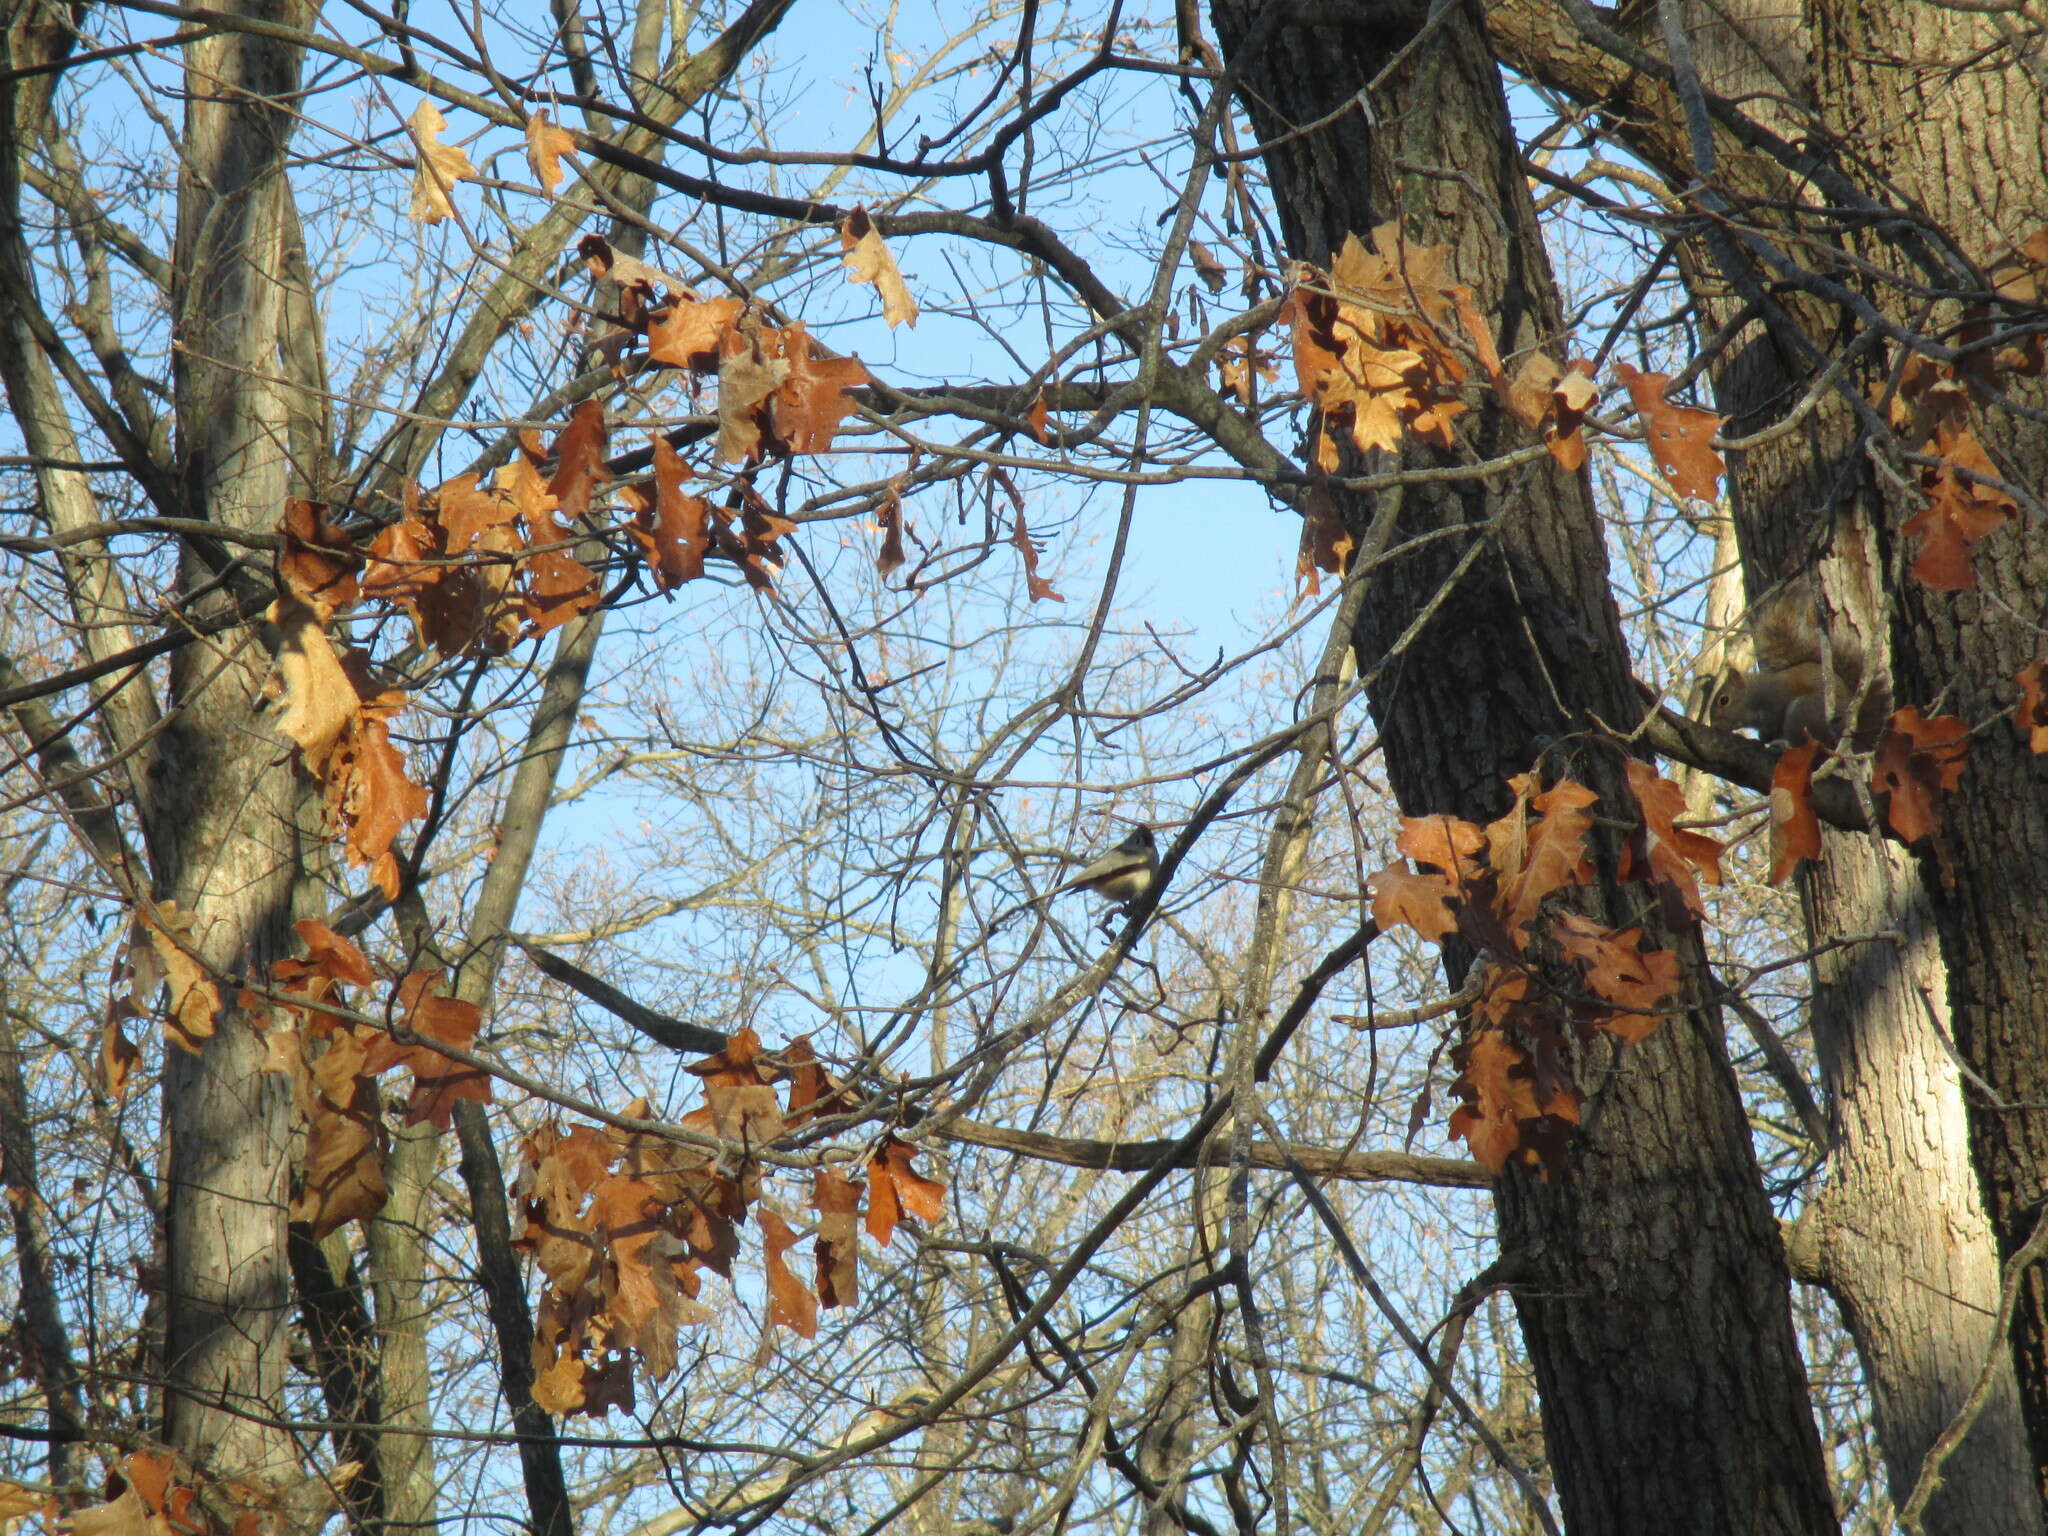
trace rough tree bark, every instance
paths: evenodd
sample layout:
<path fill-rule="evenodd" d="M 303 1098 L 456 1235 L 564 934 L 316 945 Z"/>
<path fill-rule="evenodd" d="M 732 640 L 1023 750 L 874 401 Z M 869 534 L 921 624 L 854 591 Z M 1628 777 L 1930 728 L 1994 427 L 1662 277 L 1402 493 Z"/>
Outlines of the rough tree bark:
<path fill-rule="evenodd" d="M 1892 550 L 1893 658 L 1898 695 L 1991 728 L 1976 733 L 1960 791 L 1946 800 L 1947 828 L 1921 856 L 1949 974 L 1955 1041 L 1988 1089 L 1969 1098 L 1972 1154 L 2001 1255 L 2014 1254 L 2048 1215 L 2048 959 L 2048 764 L 1999 719 L 2017 703 L 2016 672 L 2048 651 L 2042 628 L 2048 589 L 2048 546 L 2035 513 L 2023 512 L 1975 552 L 1978 590 L 1945 595 L 1903 574 L 1905 548 Z M 1997 15 L 1936 6 L 1815 0 L 1811 7 L 1817 108 L 1839 158 L 1897 201 L 1922 212 L 1980 267 L 2048 226 L 2048 109 L 2033 40 Z M 2012 1332 L 2016 1371 L 2038 1485 L 2048 1493 L 2048 1273 L 2037 1264 L 2026 1277 Z M 2042 379 L 2013 378 L 2005 386 L 2022 410 L 1983 409 L 1977 431 L 2004 477 L 2038 497 L 2048 482 L 2048 435 L 2038 414 L 2048 403 Z M 1925 327 L 1924 299 L 1888 285 L 1871 296 L 1895 321 Z M 1887 484 L 1890 535 L 1919 501 Z M 1897 270 L 1906 262 L 1864 233 L 1853 248 Z M 1865 371 L 1868 388 L 1897 357 L 1883 357 Z M 1935 326 L 1953 325 L 1959 310 L 1952 304 L 1933 317 Z"/>
<path fill-rule="evenodd" d="M 1573 1532 L 1821 1532 L 1835 1527 L 1790 1320 L 1785 1262 L 1759 1178 L 1696 937 L 1671 935 L 1686 961 L 1688 1009 L 1605 1072 L 1590 1059 L 1580 1067 L 1600 1099 L 1563 1175 L 1546 1184 L 1517 1172 L 1495 1184 L 1504 1254 L 1519 1271 L 1515 1299 L 1541 1391 L 1548 1457 Z M 1581 736 L 1596 720 L 1626 723 L 1638 711 L 1587 481 L 1544 462 L 1483 482 L 1407 487 L 1400 515 L 1404 535 L 1464 525 L 1473 540 L 1491 540 L 1405 653 L 1389 654 L 1394 641 L 1433 598 L 1467 542 L 1443 539 L 1378 572 L 1357 643 L 1395 790 L 1404 812 L 1486 817 L 1505 809 L 1504 778 L 1537 762 L 1596 786 L 1619 815 L 1617 750 Z M 1320 125 L 1266 155 L 1291 254 L 1325 261 L 1347 233 L 1399 218 L 1409 239 L 1451 247 L 1450 267 L 1493 319 L 1504 354 L 1556 337 L 1559 314 L 1494 65 L 1481 37 L 1476 6 L 1322 8 L 1319 26 L 1281 27 L 1262 53 L 1239 53 L 1256 9 L 1222 0 L 1214 14 L 1261 140 Z M 1483 456 L 1522 440 L 1504 412 L 1482 409 L 1473 442 Z M 1640 916 L 1607 865 L 1595 901 L 1615 921 Z M 1339 110 L 1383 72 L 1370 112 Z M 1363 528 L 1370 508 L 1353 502 L 1346 521 Z M 1412 450 L 1410 463 L 1443 463 L 1443 456 Z"/>
<path fill-rule="evenodd" d="M 1830 830 L 1821 864 L 1802 873 L 1809 934 L 1815 938 L 1892 930 L 1908 935 L 1901 945 L 1825 952 L 1816 960 L 1810 1018 L 1831 1118 L 1827 1182 L 1800 1224 L 1796 1268 L 1835 1296 L 1872 1383 L 1874 1417 L 1894 1499 L 1909 1494 L 1928 1450 L 1970 1394 L 1985 1358 L 1998 1289 L 1996 1253 L 1969 1163 L 1962 1084 L 1940 1035 L 1947 1018 L 1947 982 L 1918 871 L 1893 848 Z M 1825 398 L 1793 433 L 1730 456 L 1730 494 L 1757 594 L 1788 573 L 1817 568 L 1840 623 L 1856 628 L 1873 658 L 1886 642 L 1869 516 L 1830 516 L 1830 506 L 1870 506 L 1868 469 L 1850 457 L 1857 424 L 1843 401 Z M 1677 187 L 1695 175 L 1694 153 L 1674 91 L 1590 43 L 1561 8 L 1541 0 L 1510 0 L 1487 15 L 1496 48 L 1513 67 L 1603 114 L 1610 133 Z M 1691 28 L 1693 52 L 1705 84 L 1789 139 L 1812 100 L 1808 39 L 1800 16 L 1767 6 L 1723 3 Z M 2024 1530 L 2040 1518 L 2025 1466 L 2016 1390 L 2008 1365 L 1923 1522 L 1930 1533 Z M 1717 402 L 1737 438 L 1760 432 L 1801 401 L 1816 372 L 1810 355 L 1753 321 L 1710 366 Z M 1802 192 L 1782 165 L 1716 133 L 1717 183 L 1758 227 L 1782 231 Z M 1744 303 L 1699 242 L 1689 242 L 1679 267 L 1710 331 L 1733 319 Z M 1821 306 L 1786 296 L 1814 336 L 1828 336 Z M 1629 36 L 1649 52 L 1662 52 L 1643 22 Z"/>
<path fill-rule="evenodd" d="M 226 33 L 187 44 L 173 293 L 176 489 L 188 516 L 247 531 L 273 528 L 294 477 L 284 433 L 296 394 L 283 383 L 286 232 L 291 223 L 286 166 L 301 59 L 293 45 Z M 164 1439 L 198 1469 L 279 1497 L 290 1493 L 299 1459 L 291 1436 L 278 1422 L 289 1364 L 292 1291 L 284 1238 L 292 1119 L 286 1079 L 263 1070 L 263 1043 L 246 1016 L 230 1006 L 201 1052 L 169 1051 L 162 1084 L 168 1143 Z M 171 664 L 171 702 L 144 824 L 157 892 L 193 916 L 192 945 L 210 968 L 221 975 L 252 974 L 291 952 L 296 879 L 317 855 L 308 786 L 290 765 L 290 746 L 253 713 L 272 659 L 248 630 L 182 649 Z M 193 614 L 203 618 L 246 597 L 251 583 L 224 576 L 218 553 L 186 546 L 178 577 Z M 244 13 L 305 27 L 318 9 L 298 0 L 247 0 Z"/>
<path fill-rule="evenodd" d="M 1980 263 L 2044 224 L 2042 100 L 2024 61 L 2005 52 L 1999 19 L 1928 7 L 1810 7 L 1802 17 L 1727 5 L 1687 29 L 1707 83 L 1770 118 L 1785 137 L 1824 148 L 1833 167 L 1884 202 L 1914 207 Z M 1974 1379 L 1996 1283 L 1976 1246 L 1970 1205 L 1937 1149 L 1954 1145 L 1941 1046 L 1912 972 L 1923 962 L 1904 955 L 1880 988 L 1867 963 L 1833 956 L 1832 970 L 1862 973 L 1839 991 L 1822 965 L 1814 1019 L 1824 1070 L 1857 1061 L 1856 1081 L 1884 1088 L 1841 1116 L 1835 1182 L 1888 1194 L 1896 1218 L 1885 1254 L 1838 1252 L 1830 1276 L 1852 1323 L 1919 1344 L 1889 1353 L 1865 1339 L 1894 1489 L 1903 1498 L 1925 1450 Z M 2011 707 L 2014 670 L 2036 653 L 2043 558 L 2038 531 L 2017 528 L 1979 553 L 1988 599 L 1934 595 L 1906 576 L 1897 525 L 1917 507 L 1868 467 L 1846 403 L 1827 399 L 1792 437 L 1734 459 L 1733 488 L 1753 569 L 1770 578 L 1824 553 L 1859 556 L 1864 580 L 1846 582 L 1824 561 L 1825 585 L 1876 645 L 1891 641 L 1899 700 L 1942 703 L 1974 724 Z M 1978 734 L 1950 840 L 1957 881 L 1945 886 L 1936 850 L 1922 861 L 1941 942 L 1957 1042 L 1992 1092 L 1968 1098 L 1973 1160 L 2005 1255 L 2026 1241 L 2046 1187 L 2043 1102 L 2039 956 L 2024 936 L 2044 913 L 2044 827 L 2038 763 L 1998 726 Z M 1489 17 L 1504 58 L 1586 104 L 1603 106 L 1615 133 L 1677 186 L 1697 174 L 1677 99 L 1668 84 L 1591 46 L 1562 8 L 1513 0 Z M 1929 1530 L 2015 1528 L 2009 1400 L 2001 1384 L 1928 1513 Z M 1748 337 L 1716 371 L 1716 389 L 1736 435 L 1767 426 L 1802 396 L 1819 368 L 1783 325 Z M 1800 193 L 1784 169 L 1716 132 L 1715 180 L 1761 229 L 1781 232 Z M 1918 899 L 1873 863 L 1860 889 L 1840 870 L 1813 891 L 1817 916 L 1845 931 L 1892 914 L 1909 930 Z M 2048 1466 L 2041 1278 L 2035 1273 L 2014 1332 L 2036 1477 Z M 1986 443 L 2016 481 L 2039 488 L 2047 454 L 2037 422 L 1991 412 Z M 1930 318 L 1917 295 L 1873 282 L 1868 297 L 1891 320 L 1924 331 Z M 1823 353 L 1840 342 L 1823 306 L 1786 293 L 1782 301 Z M 1925 279 L 1901 260 L 1897 222 L 1856 249 L 1877 266 Z M 1702 300 L 1729 311 L 1727 264 L 1704 261 L 1688 274 Z M 1899 356 L 1879 347 L 1847 386 L 1875 399 Z M 1869 1211 L 1843 1227 L 1873 1239 L 1886 1222 Z M 1909 1080 L 1940 1096 L 1909 1103 L 1896 1086 Z M 1898 915 L 1872 905 L 1886 883 L 1898 891 Z M 1894 1148 L 1920 1147 L 1912 1164 L 1885 1166 Z M 1833 1010 L 1844 996 L 1861 999 L 1853 1018 Z M 2037 409 L 2038 386 L 2011 386 Z M 1813 266 L 1814 229 L 1797 248 Z M 1920 1128 L 1931 1105 L 1941 1128 Z"/>

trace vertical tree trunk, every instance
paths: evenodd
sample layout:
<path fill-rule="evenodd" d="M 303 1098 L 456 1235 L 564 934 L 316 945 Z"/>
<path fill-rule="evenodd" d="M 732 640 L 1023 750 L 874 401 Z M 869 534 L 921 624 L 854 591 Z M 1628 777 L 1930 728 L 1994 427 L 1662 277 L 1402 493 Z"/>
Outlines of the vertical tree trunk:
<path fill-rule="evenodd" d="M 1564 1173 L 1547 1184 L 1518 1172 L 1496 1183 L 1504 1252 L 1524 1277 L 1514 1294 L 1541 1392 L 1548 1452 L 1568 1524 L 1575 1533 L 1832 1531 L 1835 1526 L 1791 1324 L 1784 1264 L 1694 937 L 1676 936 L 1695 1006 L 1623 1056 L 1610 1076 L 1583 1062 L 1601 1100 Z M 1471 540 L 1492 540 L 1403 656 L 1388 652 L 1462 554 L 1465 540 L 1441 540 L 1377 572 L 1358 639 L 1362 670 L 1382 667 L 1370 696 L 1401 808 L 1482 818 L 1505 808 L 1504 776 L 1544 763 L 1600 788 L 1618 816 L 1616 752 L 1572 739 L 1595 720 L 1627 722 L 1637 709 L 1587 481 L 1544 461 L 1483 482 L 1409 485 L 1400 495 L 1403 534 L 1466 526 Z M 1351 24 L 1281 28 L 1257 56 L 1241 52 L 1255 9 L 1218 0 L 1216 19 L 1262 140 L 1324 123 L 1266 156 L 1291 253 L 1324 261 L 1347 233 L 1399 218 L 1410 240 L 1451 246 L 1450 267 L 1493 319 L 1503 354 L 1555 338 L 1561 320 L 1494 67 L 1468 6 L 1427 19 L 1422 7 L 1357 7 Z M 1481 410 L 1474 445 L 1483 456 L 1522 440 L 1502 411 Z M 1598 900 L 1615 919 L 1635 911 L 1608 869 Z M 1388 79 L 1364 110 L 1338 110 L 1384 70 Z M 1353 503 L 1346 518 L 1361 526 L 1368 507 Z M 1444 460 L 1412 449 L 1411 465 Z"/>
<path fill-rule="evenodd" d="M 1819 1279 L 1834 1294 L 1873 1384 L 1874 1420 L 1894 1501 L 1910 1496 L 1929 1449 L 1972 1393 L 1988 1353 L 2005 1354 L 1989 1325 L 1999 1302 L 1998 1254 L 1972 1172 L 1963 1086 L 1941 1036 L 1949 1029 L 1948 980 L 1920 871 L 1894 847 L 1866 836 L 1827 832 L 1822 862 L 1801 872 L 1811 939 L 1895 930 L 1908 936 L 1902 944 L 1830 949 L 1815 958 L 1810 1020 L 1832 1118 L 1828 1181 L 1804 1218 Z M 1730 488 L 1756 594 L 1778 577 L 1817 567 L 1837 624 L 1856 631 L 1873 663 L 1887 650 L 1878 579 L 1884 558 L 1862 510 L 1880 507 L 1867 467 L 1854 459 L 1856 421 L 1843 400 L 1830 396 L 1811 412 L 1800 431 L 1731 457 Z M 1928 1533 L 2022 1531 L 2040 1523 L 2012 1370 L 2004 1360 L 1987 1406 L 1948 1464 L 1945 1483 L 1922 1515 Z M 1701 21 L 1693 44 L 1704 84 L 1789 137 L 1810 94 L 1805 27 L 1769 5 L 1734 4 Z M 1810 356 L 1754 325 L 1714 370 L 1718 402 L 1737 437 L 1760 433 L 1806 392 L 1815 372 Z M 1693 291 L 1710 325 L 1731 321 L 1740 304 L 1705 263 L 1689 266 Z M 1789 296 L 1809 334 L 1824 345 L 1831 329 L 1821 306 Z M 1778 177 L 1784 200 L 1799 200 L 1789 178 Z"/>
<path fill-rule="evenodd" d="M 286 1079 L 262 1070 L 263 1048 L 246 1015 L 229 1006 L 200 1052 L 167 1051 L 163 1106 L 169 1135 L 165 1439 L 200 1469 L 287 1495 L 298 1460 L 291 1437 L 279 1426 L 293 1301 L 284 1240 L 291 1125 Z M 296 49 L 265 39 L 226 33 L 187 44 L 173 323 L 179 483 L 189 516 L 247 530 L 275 527 L 292 473 L 284 437 L 290 399 L 279 378 L 288 188 L 284 174 L 299 67 Z M 246 630 L 181 650 L 171 670 L 173 716 L 162 735 L 161 772 L 146 823 L 158 892 L 193 915 L 192 944 L 220 975 L 252 974 L 289 951 L 293 887 L 303 863 L 307 794 L 283 742 L 256 711 L 270 659 Z M 179 575 L 201 617 L 248 593 L 188 546 Z M 309 5 L 256 1 L 238 8 L 264 18 L 309 25 Z"/>
<path fill-rule="evenodd" d="M 1948 824 L 1923 861 L 1950 979 L 1955 1041 L 1990 1091 L 1970 1099 L 1972 1153 L 2001 1254 L 2010 1256 L 2048 1215 L 2048 986 L 2048 767 L 1999 719 L 2017 701 L 2016 672 L 2048 651 L 2041 627 L 2048 584 L 2048 539 L 2024 510 L 1975 552 L 1978 591 L 1944 595 L 1909 577 L 1897 583 L 1894 662 L 1899 695 L 1991 727 L 1973 736 L 1968 772 L 1945 806 Z M 1889 179 L 1897 197 L 1923 210 L 1981 267 L 2048 224 L 2048 109 L 2030 42 L 2008 40 L 2000 17 L 1934 6 L 1813 0 L 1817 96 L 1825 125 L 1847 158 Z M 2026 1279 L 2014 1325 L 2015 1364 L 2038 1482 L 2048 1491 L 2048 1272 L 2036 1265 Z M 2003 476 L 2038 495 L 2048 483 L 2048 431 L 2015 412 L 1991 407 L 1979 412 L 1977 431 Z M 1873 296 L 1896 319 L 1922 325 L 1920 297 L 1886 288 Z M 2041 379 L 2012 378 L 2003 385 L 2024 408 L 2048 405 Z M 1892 517 L 1902 519 L 1918 509 L 1894 491 Z M 1891 268 L 1904 265 L 1895 250 L 1880 253 Z M 1953 323 L 1953 305 L 1935 323 Z"/>
<path fill-rule="evenodd" d="M 1810 1017 L 1833 1126 L 1828 1182 L 1801 1225 L 1801 1271 L 1835 1295 L 1871 1380 L 1875 1420 L 1894 1499 L 1908 1496 L 1929 1448 L 1970 1394 L 1987 1353 L 1999 1288 L 1994 1244 L 1969 1165 L 1963 1088 L 1937 1031 L 1946 1026 L 1948 974 L 1929 942 L 1929 903 L 1916 866 L 1864 838 L 1827 833 L 1821 866 L 1803 875 L 1809 933 L 1816 938 L 1896 929 L 1909 935 L 1904 946 L 1828 951 L 1816 961 Z M 1868 472 L 1852 462 L 1857 424 L 1842 400 L 1824 398 L 1795 433 L 1731 457 L 1729 487 L 1756 592 L 1783 574 L 1816 566 L 1834 609 L 1859 630 L 1872 657 L 1886 648 L 1879 587 L 1885 559 L 1865 516 L 1829 518 L 1830 504 L 1872 508 Z M 1694 178 L 1693 151 L 1673 92 L 1590 44 L 1558 7 L 1536 0 L 1512 0 L 1488 13 L 1495 42 L 1512 64 L 1581 103 L 1609 106 L 1611 132 L 1677 187 Z M 1692 47 L 1706 86 L 1793 138 L 1812 99 L 1811 41 L 1802 18 L 1781 8 L 1734 3 L 1690 14 Z M 1927 1532 L 1989 1533 L 2033 1528 L 2041 1519 L 2027 1470 L 2015 1385 L 2007 1368 L 1923 1520 Z M 1717 400 L 1735 437 L 1761 432 L 1803 397 L 1816 373 L 1810 354 L 1756 324 L 1711 365 Z M 1803 198 L 1783 168 L 1718 134 L 1717 182 L 1759 227 L 1785 227 Z M 1681 268 L 1710 329 L 1734 317 L 1741 303 L 1709 253 L 1692 252 Z M 1786 294 L 1818 343 L 1832 340 L 1826 310 Z"/>

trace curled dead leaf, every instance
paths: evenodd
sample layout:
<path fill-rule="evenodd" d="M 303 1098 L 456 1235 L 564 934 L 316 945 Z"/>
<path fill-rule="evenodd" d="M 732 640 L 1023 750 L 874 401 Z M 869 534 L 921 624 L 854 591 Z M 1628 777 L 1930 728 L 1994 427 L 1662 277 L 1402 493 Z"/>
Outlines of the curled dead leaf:
<path fill-rule="evenodd" d="M 854 283 L 875 286 L 882 300 L 884 320 L 892 328 L 900 324 L 915 326 L 920 310 L 908 290 L 894 257 L 875 228 L 865 207 L 857 206 L 839 226 L 839 238 L 844 252 L 843 261 Z"/>
<path fill-rule="evenodd" d="M 535 110 L 525 126 L 526 150 L 529 165 L 543 190 L 551 199 L 555 196 L 564 174 L 560 164 L 560 157 L 575 151 L 574 136 L 565 129 L 552 123 L 546 109 Z"/>
<path fill-rule="evenodd" d="M 432 100 L 423 97 L 408 121 L 418 150 L 409 217 L 420 223 L 436 223 L 456 215 L 449 191 L 456 182 L 477 179 L 476 170 L 461 147 L 440 144 L 439 135 L 448 127 L 445 117 Z"/>

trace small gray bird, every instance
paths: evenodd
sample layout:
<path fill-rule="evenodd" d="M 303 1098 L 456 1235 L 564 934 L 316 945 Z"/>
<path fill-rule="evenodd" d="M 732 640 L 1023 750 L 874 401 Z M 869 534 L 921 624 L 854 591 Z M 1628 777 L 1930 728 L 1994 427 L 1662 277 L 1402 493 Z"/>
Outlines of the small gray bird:
<path fill-rule="evenodd" d="M 1129 903 L 1149 891 L 1158 871 L 1158 857 L 1154 836 L 1149 827 L 1141 825 L 1111 849 L 1057 888 L 1055 894 L 1078 889 L 1089 890 L 1117 903 Z"/>

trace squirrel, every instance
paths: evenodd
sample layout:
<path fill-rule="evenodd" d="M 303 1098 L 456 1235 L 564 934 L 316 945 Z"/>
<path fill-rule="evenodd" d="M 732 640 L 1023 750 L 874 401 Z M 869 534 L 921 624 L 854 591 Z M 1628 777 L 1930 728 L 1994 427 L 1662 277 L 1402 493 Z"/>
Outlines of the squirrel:
<path fill-rule="evenodd" d="M 1728 665 L 1714 682 L 1708 710 L 1709 723 L 1722 730 L 1754 729 L 1762 740 L 1798 744 L 1809 738 L 1831 748 L 1841 738 L 1841 715 L 1855 704 L 1858 738 L 1886 714 L 1876 688 L 1865 690 L 1866 661 L 1860 643 L 1852 636 L 1831 631 L 1824 646 L 1816 590 L 1810 577 L 1802 577 L 1775 590 L 1752 608 L 1748 623 L 1758 665 L 1746 671 Z M 1834 688 L 1825 686 L 1824 669 L 1832 667 Z"/>

